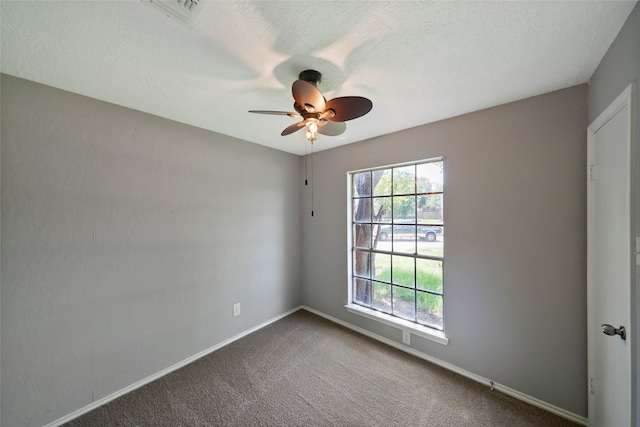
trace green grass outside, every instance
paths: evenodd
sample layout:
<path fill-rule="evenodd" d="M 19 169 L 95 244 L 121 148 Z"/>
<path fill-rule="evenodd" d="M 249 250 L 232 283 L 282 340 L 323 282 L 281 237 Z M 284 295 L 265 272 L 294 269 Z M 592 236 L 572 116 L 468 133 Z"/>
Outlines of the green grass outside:
<path fill-rule="evenodd" d="M 376 266 L 375 279 L 413 288 L 414 276 L 414 258 L 397 256 L 393 257 L 393 280 L 391 280 L 391 272 L 390 263 L 388 259 L 389 255 L 376 254 Z M 442 268 L 436 268 L 437 261 L 418 260 L 419 266 L 416 276 L 418 290 L 428 290 L 434 292 L 442 293 Z M 434 295 L 422 292 L 417 292 L 418 304 L 418 310 L 433 313 L 442 313 L 442 297 L 438 295 Z M 414 292 L 411 290 L 405 290 L 401 288 L 397 288 L 394 292 L 395 297 L 410 303 L 414 301 Z M 386 286 L 377 286 L 375 294 L 375 298 L 381 300 L 386 300 L 391 298 L 391 285 Z"/>

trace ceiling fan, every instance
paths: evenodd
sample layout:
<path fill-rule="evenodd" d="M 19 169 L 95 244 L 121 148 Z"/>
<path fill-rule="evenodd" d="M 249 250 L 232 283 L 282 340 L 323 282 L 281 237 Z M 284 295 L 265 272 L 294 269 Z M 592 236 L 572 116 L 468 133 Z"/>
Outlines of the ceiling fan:
<path fill-rule="evenodd" d="M 339 97 L 327 101 L 317 87 L 321 80 L 321 73 L 314 70 L 305 70 L 300 73 L 298 79 L 292 84 L 292 93 L 295 101 L 294 106 L 295 112 L 272 111 L 266 110 L 250 110 L 251 113 L 278 115 L 285 115 L 303 119 L 289 126 L 282 131 L 282 136 L 291 134 L 305 127 L 307 128 L 307 139 L 313 143 L 318 133 L 328 136 L 336 136 L 341 134 L 347 129 L 344 122 L 366 115 L 372 108 L 372 102 L 365 97 L 353 96 Z"/>

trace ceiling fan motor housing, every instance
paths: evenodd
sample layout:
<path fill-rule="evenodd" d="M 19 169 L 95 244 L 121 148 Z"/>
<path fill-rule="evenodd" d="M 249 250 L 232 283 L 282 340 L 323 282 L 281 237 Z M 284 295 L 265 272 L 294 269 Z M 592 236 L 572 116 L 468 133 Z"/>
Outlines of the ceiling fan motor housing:
<path fill-rule="evenodd" d="M 299 80 L 307 81 L 317 87 L 320 84 L 322 77 L 321 73 L 317 71 L 313 70 L 304 70 L 306 71 L 302 71 L 299 75 Z"/>

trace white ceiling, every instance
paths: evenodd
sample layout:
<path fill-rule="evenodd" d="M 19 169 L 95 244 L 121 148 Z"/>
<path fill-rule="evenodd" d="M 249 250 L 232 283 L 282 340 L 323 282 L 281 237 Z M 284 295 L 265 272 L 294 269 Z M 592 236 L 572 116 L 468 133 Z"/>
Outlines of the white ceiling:
<path fill-rule="evenodd" d="M 374 108 L 367 116 L 347 122 L 347 132 L 337 137 L 319 135 L 314 147 L 315 152 L 587 82 L 637 2 L 633 1 L 511 1 L 506 2 L 430 1 L 199 1 L 191 23 L 181 22 L 148 1 L 1 1 L 1 72 L 293 153 L 305 154 L 305 139 L 303 131 L 282 137 L 279 132 L 298 119 L 247 113 L 251 109 L 293 111 L 291 85 L 303 69 L 316 69 L 324 75 L 319 87 L 327 99 L 339 96 L 363 96 L 372 100 Z"/>

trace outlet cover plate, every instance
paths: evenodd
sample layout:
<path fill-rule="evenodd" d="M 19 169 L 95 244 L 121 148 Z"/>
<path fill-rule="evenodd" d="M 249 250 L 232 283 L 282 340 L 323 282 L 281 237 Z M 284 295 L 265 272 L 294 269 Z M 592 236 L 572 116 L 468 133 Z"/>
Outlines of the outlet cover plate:
<path fill-rule="evenodd" d="M 233 307 L 233 316 L 235 317 L 240 315 L 240 303 L 235 303 Z"/>

